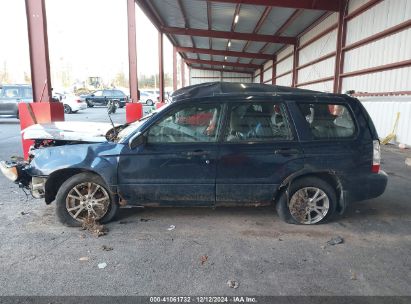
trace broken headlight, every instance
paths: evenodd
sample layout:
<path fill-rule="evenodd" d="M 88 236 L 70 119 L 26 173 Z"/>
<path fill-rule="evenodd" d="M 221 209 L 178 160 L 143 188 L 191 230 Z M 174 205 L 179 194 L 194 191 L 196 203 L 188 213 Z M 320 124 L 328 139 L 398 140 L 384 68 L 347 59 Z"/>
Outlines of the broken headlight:
<path fill-rule="evenodd" d="M 18 179 L 18 174 L 17 167 L 14 165 L 8 165 L 6 162 L 2 161 L 0 163 L 0 167 L 1 171 L 5 177 L 14 182 Z"/>

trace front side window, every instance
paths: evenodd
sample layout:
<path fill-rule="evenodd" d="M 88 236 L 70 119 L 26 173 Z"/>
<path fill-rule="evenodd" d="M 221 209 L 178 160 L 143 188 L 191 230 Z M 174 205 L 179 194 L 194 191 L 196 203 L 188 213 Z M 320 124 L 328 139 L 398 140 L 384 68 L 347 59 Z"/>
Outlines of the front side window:
<path fill-rule="evenodd" d="M 147 135 L 147 139 L 148 143 L 167 143 L 216 142 L 219 125 L 221 109 L 220 105 L 191 105 L 177 111 L 174 111 L 150 128 Z"/>
<path fill-rule="evenodd" d="M 261 103 L 247 103 L 235 105 L 231 107 L 229 124 L 225 136 L 225 140 L 229 142 L 245 142 L 249 141 L 266 142 L 291 139 L 292 137 L 285 110 L 283 104 L 275 103 L 259 102 Z"/>
<path fill-rule="evenodd" d="M 311 104 L 309 103 L 301 103 L 298 105 L 308 124 L 312 134 L 315 139 L 345 138 L 352 137 L 355 132 L 355 125 L 351 114 L 349 110 L 346 106 L 340 104 L 320 103 Z"/>
<path fill-rule="evenodd" d="M 100 91 L 97 91 L 93 93 L 95 97 L 100 97 L 104 94 L 101 94 L 104 92 Z"/>

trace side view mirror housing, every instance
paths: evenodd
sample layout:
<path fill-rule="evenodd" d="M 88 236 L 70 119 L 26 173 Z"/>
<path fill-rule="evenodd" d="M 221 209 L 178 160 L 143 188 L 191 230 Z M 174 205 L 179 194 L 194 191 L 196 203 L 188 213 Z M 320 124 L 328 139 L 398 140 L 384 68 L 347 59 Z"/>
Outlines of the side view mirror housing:
<path fill-rule="evenodd" d="M 134 149 L 137 147 L 146 143 L 146 137 L 143 133 L 139 132 L 130 138 L 129 143 L 129 147 L 130 149 Z"/>

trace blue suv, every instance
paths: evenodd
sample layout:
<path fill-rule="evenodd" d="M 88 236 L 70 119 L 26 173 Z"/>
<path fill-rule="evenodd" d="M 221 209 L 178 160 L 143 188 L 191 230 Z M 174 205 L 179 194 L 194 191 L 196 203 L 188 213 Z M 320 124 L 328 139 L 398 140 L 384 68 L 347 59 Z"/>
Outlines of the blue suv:
<path fill-rule="evenodd" d="M 71 226 L 79 225 L 89 217 L 104 223 L 113 219 L 119 207 L 127 204 L 142 206 L 252 206 L 273 205 L 283 221 L 295 224 L 315 224 L 327 221 L 337 212 L 342 213 L 351 202 L 374 198 L 382 194 L 386 188 L 387 176 L 380 168 L 380 148 L 377 133 L 369 115 L 358 100 L 345 95 L 331 94 L 271 85 L 217 82 L 190 86 L 173 92 L 171 103 L 137 122 L 116 127 L 107 133 L 107 141 L 99 143 L 72 143 L 62 146 L 50 147 L 50 140 L 44 148 L 39 141 L 28 163 L 3 162 L 2 171 L 11 179 L 30 189 L 35 197 L 44 197 L 47 204 L 55 201 L 58 216 L 62 223 Z"/>

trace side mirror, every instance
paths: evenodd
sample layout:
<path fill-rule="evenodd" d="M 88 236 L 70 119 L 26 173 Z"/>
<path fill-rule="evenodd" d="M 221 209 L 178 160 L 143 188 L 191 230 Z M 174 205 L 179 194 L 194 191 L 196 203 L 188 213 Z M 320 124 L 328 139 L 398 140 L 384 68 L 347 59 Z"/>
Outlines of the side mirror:
<path fill-rule="evenodd" d="M 94 94 L 89 95 L 92 97 L 93 97 L 96 95 Z"/>
<path fill-rule="evenodd" d="M 140 132 L 139 132 L 130 138 L 129 143 L 129 147 L 130 149 L 134 149 L 137 147 L 146 143 L 146 138 L 144 134 Z"/>

